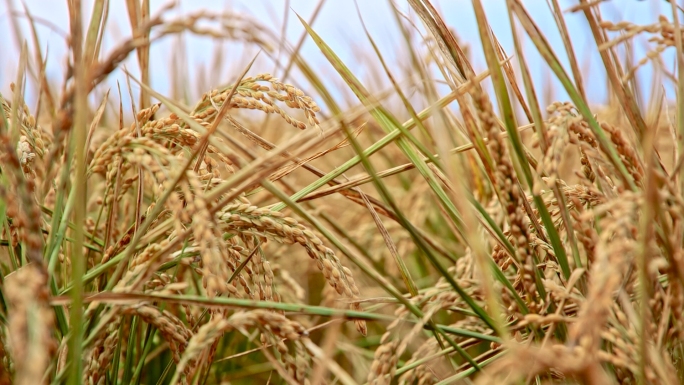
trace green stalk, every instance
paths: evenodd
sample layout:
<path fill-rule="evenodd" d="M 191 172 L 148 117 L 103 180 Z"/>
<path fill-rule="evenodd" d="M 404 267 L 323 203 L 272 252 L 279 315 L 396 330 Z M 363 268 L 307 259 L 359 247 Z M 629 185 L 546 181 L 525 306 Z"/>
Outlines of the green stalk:
<path fill-rule="evenodd" d="M 72 300 L 70 312 L 70 331 L 71 337 L 69 341 L 68 360 L 71 364 L 67 384 L 72 385 L 80 385 L 82 380 L 82 369 L 83 313 L 83 293 L 84 289 L 83 278 L 86 263 L 83 248 L 85 240 L 84 228 L 87 209 L 87 199 L 86 150 L 88 100 L 88 87 L 86 83 L 86 68 L 83 52 L 83 41 L 81 21 L 82 11 L 80 0 L 73 0 L 70 4 L 71 42 L 74 64 L 75 97 L 74 102 L 74 121 L 70 132 L 69 139 L 71 145 L 69 155 L 76 164 L 76 172 L 73 184 L 76 199 L 73 220 L 75 226 L 73 247 L 71 258 L 73 289 L 70 294 Z"/>

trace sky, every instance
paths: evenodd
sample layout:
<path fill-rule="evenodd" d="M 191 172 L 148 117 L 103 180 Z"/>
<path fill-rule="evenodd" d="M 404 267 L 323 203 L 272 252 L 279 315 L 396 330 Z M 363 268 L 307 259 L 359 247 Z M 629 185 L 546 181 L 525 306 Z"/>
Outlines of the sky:
<path fill-rule="evenodd" d="M 181 40 L 172 36 L 161 40 L 151 48 L 152 88 L 168 96 L 180 90 L 172 83 L 170 68 L 177 67 L 190 86 L 185 91 L 190 98 L 197 97 L 209 87 L 230 83 L 255 56 L 259 48 L 230 41 L 222 44 L 223 70 L 219 73 L 210 70 L 218 42 L 209 38 L 185 34 Z M 379 63 L 365 34 L 353 0 L 327 0 L 312 27 L 366 85 L 389 84 L 377 70 Z M 305 31 L 296 14 L 309 20 L 318 1 L 306 0 L 277 1 L 273 0 L 181 0 L 178 7 L 168 15 L 182 16 L 203 9 L 246 15 L 239 22 L 248 23 L 247 18 L 271 28 L 279 35 L 285 29 L 285 37 L 291 46 L 295 45 Z M 66 55 L 65 34 L 69 30 L 66 0 L 23 0 L 35 19 L 47 21 L 38 27 L 41 51 L 47 58 L 47 75 L 56 85 L 62 80 Z M 406 52 L 394 19 L 389 11 L 389 0 L 359 0 L 358 5 L 363 21 L 393 70 L 399 70 Z M 584 76 L 591 103 L 603 103 L 606 98 L 606 85 L 593 39 L 581 13 L 568 14 L 566 19 Z M 4 37 L 0 57 L 0 93 L 9 96 L 9 83 L 15 81 L 20 49 L 9 21 L 13 14 L 17 17 L 25 37 L 30 37 L 30 33 L 21 2 L 14 0 L 0 3 L 0 33 Z M 448 26 L 471 48 L 475 70 L 482 71 L 486 67 L 480 46 L 479 36 L 471 2 L 463 0 L 433 0 Z M 662 0 L 610 0 L 602 5 L 603 17 L 608 20 L 626 20 L 639 24 L 654 23 L 660 13 L 671 19 L 670 4 Z M 546 0 L 527 0 L 525 5 L 569 70 L 558 31 Z M 131 34 L 124 1 L 112 0 L 103 51 L 104 55 Z M 505 0 L 484 0 L 485 11 L 495 34 L 508 54 L 514 51 Z M 525 45 L 526 60 L 530 66 L 538 93 L 542 93 L 541 83 L 554 83 L 553 100 L 567 98 L 560 86 L 552 81 L 552 75 L 529 41 Z M 300 52 L 315 70 L 323 76 L 328 86 L 333 87 L 343 84 L 332 67 L 308 37 Z M 282 75 L 268 55 L 260 54 L 250 73 L 275 72 L 276 77 Z M 394 1 L 425 33 L 418 18 L 404 0 Z M 124 88 L 126 83 L 123 72 L 117 71 L 102 87 L 115 88 L 117 79 Z M 648 66 L 640 72 L 640 82 L 647 90 L 651 85 L 651 70 Z M 636 47 L 637 60 L 645 54 L 647 45 L 645 39 L 640 39 Z M 183 44 L 186 50 L 185 63 L 179 63 L 174 52 Z M 130 72 L 137 75 L 135 54 L 124 63 Z M 170 1 L 151 0 L 152 15 Z M 560 0 L 561 8 L 566 9 L 576 4 L 577 0 Z M 30 82 L 26 94 L 31 98 L 36 85 Z M 674 97 L 671 86 L 664 84 L 669 96 Z M 278 54 L 277 48 L 274 54 L 284 60 L 287 56 L 286 52 Z M 91 2 L 86 1 L 86 16 L 90 14 Z M 29 38 L 28 47 L 35 49 Z M 138 87 L 132 85 L 135 95 Z"/>

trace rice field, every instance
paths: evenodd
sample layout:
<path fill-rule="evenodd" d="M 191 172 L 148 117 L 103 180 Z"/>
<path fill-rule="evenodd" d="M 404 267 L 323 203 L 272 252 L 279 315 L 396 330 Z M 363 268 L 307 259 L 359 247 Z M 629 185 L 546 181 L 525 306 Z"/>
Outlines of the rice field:
<path fill-rule="evenodd" d="M 552 44 L 529 10 L 530 2 L 507 0 L 499 11 L 509 20 L 513 52 L 505 52 L 481 0 L 470 4 L 479 39 L 465 42 L 431 0 L 397 0 L 387 15 L 359 15 L 366 24 L 390 22 L 403 48 L 400 68 L 383 55 L 382 43 L 363 25 L 369 51 L 358 54 L 373 61 L 373 83 L 355 73 L 356 64 L 343 61 L 309 16 L 300 16 L 293 2 L 289 21 L 300 28 L 301 40 L 285 43 L 279 26 L 219 9 L 180 13 L 173 4 L 154 10 L 148 0 L 71 2 L 64 40 L 69 52 L 60 63 L 46 62 L 47 52 L 35 30 L 47 21 L 31 17 L 31 6 L 7 15 L 3 23 L 28 23 L 28 33 L 17 27 L 2 52 L 17 63 L 9 93 L 0 94 L 0 369 L 0 384 L 615 384 L 680 384 L 684 382 L 684 55 L 681 9 L 675 0 L 661 3 L 664 14 L 643 25 L 603 18 L 607 2 L 581 0 L 573 2 L 548 1 L 562 45 Z M 166 61 L 151 56 L 151 47 L 166 39 L 190 35 L 258 50 L 226 78 L 220 65 L 187 70 L 215 81 L 196 95 L 175 91 L 196 86 L 173 68 L 188 52 L 180 48 Z M 591 82 L 575 46 L 581 35 L 591 37 L 587 54 L 600 63 L 601 86 Z M 108 16 L 118 6 L 131 26 L 119 36 L 108 36 Z M 171 73 L 174 92 L 161 92 L 150 84 L 158 72 Z M 531 69 L 528 52 L 533 49 L 550 75 L 545 83 Z M 314 44 L 326 62 L 311 61 L 300 52 L 303 44 Z M 568 15 L 583 17 L 585 30 L 567 27 Z M 599 86 L 608 96 L 600 104 L 590 95 Z M 483 52 L 482 60 L 472 59 L 472 45 Z M 321 0 L 315 9 L 341 5 Z M 116 73 L 125 75 L 125 83 L 110 81 Z M 16 52 L 9 48 L 11 41 L 23 42 Z M 62 77 L 47 75 L 56 65 Z"/>

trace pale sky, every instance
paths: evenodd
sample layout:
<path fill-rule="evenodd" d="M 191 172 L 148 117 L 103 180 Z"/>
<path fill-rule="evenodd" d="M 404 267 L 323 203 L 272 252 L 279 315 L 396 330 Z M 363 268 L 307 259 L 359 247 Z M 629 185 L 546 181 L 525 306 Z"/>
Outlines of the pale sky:
<path fill-rule="evenodd" d="M 348 0 L 327 0 L 313 27 L 360 79 L 370 86 L 385 74 L 369 69 L 380 65 L 363 31 L 353 2 Z M 295 13 L 308 20 L 318 1 L 304 0 L 279 1 L 273 0 L 231 0 L 225 1 L 183 0 L 174 15 L 184 14 L 202 9 L 226 10 L 250 15 L 280 34 L 286 12 L 287 16 L 286 38 L 292 46 L 296 44 L 304 30 Z M 224 70 L 208 79 L 202 69 L 210 66 L 216 43 L 208 38 L 186 35 L 184 39 L 188 54 L 187 63 L 189 70 L 185 75 L 197 89 L 190 89 L 191 96 L 196 97 L 205 90 L 199 90 L 206 83 L 215 86 L 232 81 L 257 52 L 256 46 L 245 48 L 242 43 L 224 43 Z M 35 0 L 24 0 L 34 17 L 48 20 L 62 32 L 57 32 L 44 25 L 38 26 L 42 53 L 48 52 L 48 76 L 55 81 L 62 80 L 66 49 L 62 33 L 68 32 L 67 1 Z M 363 19 L 390 64 L 394 63 L 399 78 L 405 75 L 398 70 L 398 61 L 405 57 L 403 44 L 387 0 L 358 0 Z M 584 74 L 591 103 L 600 103 L 606 98 L 605 85 L 595 45 L 581 14 L 568 14 L 567 21 L 580 62 L 588 71 Z M 470 47 L 473 53 L 473 63 L 478 72 L 485 68 L 471 2 L 462 0 L 433 0 L 447 23 Z M 612 0 L 603 4 L 603 17 L 609 20 L 627 20 L 641 24 L 654 22 L 659 14 L 671 17 L 670 4 L 661 0 Z M 0 54 L 0 92 L 9 96 L 9 83 L 15 80 L 19 50 L 9 22 L 9 12 L 4 1 L 0 5 L 0 29 L 5 43 Z M 159 68 L 152 73 L 152 87 L 166 95 L 171 93 L 169 66 L 178 43 L 177 38 L 166 38 L 153 46 L 151 53 L 152 68 Z M 131 35 L 124 1 L 111 0 L 108 35 L 103 52 L 107 53 L 119 42 Z M 514 52 L 504 0 L 484 0 L 486 12 L 495 33 L 508 53 Z M 527 0 L 526 6 L 561 58 L 565 59 L 561 41 L 545 0 Z M 312 41 L 308 38 L 301 52 L 315 70 L 324 76 L 328 86 L 333 88 L 342 82 Z M 540 94 L 542 82 L 548 82 L 552 75 L 537 55 L 533 46 L 529 41 L 526 45 L 527 58 Z M 262 54 L 250 73 L 273 72 L 275 64 Z M 125 88 L 125 76 L 119 71 L 113 74 L 105 87 L 114 87 L 118 79 Z M 409 11 L 406 1 L 394 1 L 424 29 L 415 14 Z M 125 64 L 132 73 L 138 73 L 134 54 Z M 642 71 L 642 85 L 650 87 L 650 68 Z M 153 14 L 168 1 L 151 0 Z M 24 13 L 20 1 L 10 0 L 16 13 Z M 26 37 L 30 36 L 25 18 L 19 18 Z M 637 57 L 643 57 L 645 43 L 637 45 Z M 561 0 L 561 8 L 566 9 L 577 1 Z M 564 99 L 564 95 L 556 84 L 557 98 Z M 282 71 L 276 71 L 275 76 L 282 76 Z M 385 78 L 378 82 L 387 85 Z M 287 53 L 282 53 L 281 58 L 287 58 Z M 31 95 L 31 85 L 26 94 Z M 300 79 L 295 71 L 292 76 Z M 671 87 L 667 87 L 671 97 Z"/>

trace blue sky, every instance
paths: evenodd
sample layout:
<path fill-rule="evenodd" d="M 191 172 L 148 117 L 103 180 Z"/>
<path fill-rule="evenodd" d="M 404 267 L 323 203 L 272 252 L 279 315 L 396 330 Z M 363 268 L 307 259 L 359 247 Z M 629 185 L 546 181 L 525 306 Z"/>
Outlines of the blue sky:
<path fill-rule="evenodd" d="M 313 27 L 355 73 L 371 87 L 374 83 L 389 84 L 383 79 L 378 82 L 378 74 L 371 69 L 379 65 L 366 38 L 353 2 L 346 0 L 327 0 Z M 231 0 L 227 1 L 185 0 L 173 14 L 179 15 L 203 9 L 224 10 L 246 14 L 279 32 L 287 15 L 286 37 L 292 46 L 296 44 L 304 30 L 294 12 L 308 20 L 318 1 L 298 0 L 285 1 L 265 0 Z M 257 52 L 257 47 L 246 47 L 241 43 L 224 43 L 224 70 L 208 79 L 208 69 L 217 43 L 208 38 L 185 35 L 183 42 L 187 48 L 187 71 L 183 75 L 197 88 L 189 90 L 192 97 L 197 97 L 207 84 L 215 86 L 232 81 Z M 48 76 L 57 83 L 62 77 L 66 48 L 62 34 L 68 30 L 66 1 L 54 1 L 24 0 L 34 17 L 48 20 L 63 32 L 57 32 L 46 26 L 39 26 L 42 53 L 48 48 Z M 386 59 L 401 78 L 402 74 L 398 70 L 406 53 L 394 19 L 389 13 L 389 2 L 385 0 L 360 0 L 359 6 L 363 19 Z M 567 14 L 567 21 L 584 74 L 590 101 L 599 104 L 606 99 L 606 87 L 595 45 L 582 14 Z M 471 2 L 458 0 L 432 0 L 447 23 L 471 49 L 476 70 L 485 69 Z M 670 4 L 661 0 L 611 0 L 602 5 L 603 17 L 609 20 L 626 20 L 641 24 L 654 22 L 659 14 L 671 17 Z M 0 93 L 9 94 L 9 83 L 15 80 L 19 51 L 10 26 L 6 2 L 0 4 L 0 33 L 13 44 L 4 47 L 0 56 Z M 152 67 L 159 68 L 152 73 L 152 87 L 168 96 L 172 91 L 169 69 L 179 42 L 177 38 L 165 38 L 151 48 Z M 508 53 L 513 53 L 513 44 L 504 0 L 484 0 L 485 10 L 495 33 Z M 562 43 L 545 0 L 528 0 L 525 5 L 559 54 L 564 59 Z M 130 34 L 124 1 L 112 0 L 108 30 L 109 37 L 105 42 L 105 53 Z M 330 88 L 342 83 L 314 44 L 308 38 L 301 52 L 317 72 L 323 74 Z M 540 95 L 543 91 L 540 85 L 551 80 L 552 75 L 536 53 L 529 41 L 526 45 L 526 58 L 531 68 Z M 273 72 L 275 63 L 262 54 L 251 72 Z M 123 74 L 119 71 L 113 75 L 104 87 L 114 87 L 118 79 L 124 88 L 126 84 Z M 650 71 L 648 67 L 641 71 L 640 79 L 643 86 L 650 87 Z M 399 7 L 421 24 L 403 0 L 395 0 Z M 133 54 L 125 64 L 132 73 L 138 73 L 135 58 Z M 637 45 L 636 56 L 644 56 L 646 44 L 643 38 Z M 554 99 L 564 99 L 565 95 L 554 82 Z M 151 0 L 153 12 L 169 2 Z M 20 2 L 12 0 L 14 11 L 23 12 Z M 561 1 L 561 8 L 566 9 L 577 1 Z M 29 36 L 26 21 L 23 17 L 20 22 L 26 36 Z M 670 87 L 666 87 L 670 97 L 674 97 Z M 31 82 L 27 94 L 31 95 L 33 86 Z M 279 57 L 286 58 L 287 52 Z"/>

